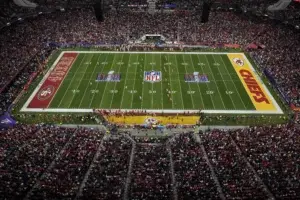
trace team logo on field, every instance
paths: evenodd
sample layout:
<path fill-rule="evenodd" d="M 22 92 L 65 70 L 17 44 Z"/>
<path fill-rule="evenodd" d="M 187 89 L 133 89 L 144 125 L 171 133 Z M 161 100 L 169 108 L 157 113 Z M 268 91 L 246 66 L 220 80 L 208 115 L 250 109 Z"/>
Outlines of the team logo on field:
<path fill-rule="evenodd" d="M 146 124 L 151 125 L 149 124 L 154 125 L 158 124 L 158 120 L 157 120 L 154 118 L 147 118 L 145 121 Z"/>
<path fill-rule="evenodd" d="M 233 60 L 237 65 L 242 66 L 244 65 L 244 61 L 239 58 L 233 58 Z"/>
<path fill-rule="evenodd" d="M 152 82 L 152 83 L 161 81 L 162 79 L 162 75 L 161 71 L 145 71 L 144 74 L 144 81 L 148 82 Z"/>
<path fill-rule="evenodd" d="M 47 99 L 53 95 L 55 89 L 54 86 L 50 85 L 45 87 L 38 93 L 38 99 L 42 101 L 43 101 Z"/>

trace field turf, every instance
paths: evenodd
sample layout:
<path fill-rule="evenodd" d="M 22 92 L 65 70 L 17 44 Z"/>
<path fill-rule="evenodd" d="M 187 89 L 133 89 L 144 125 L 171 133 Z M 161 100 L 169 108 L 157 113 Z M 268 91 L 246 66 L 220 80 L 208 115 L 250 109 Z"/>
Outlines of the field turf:
<path fill-rule="evenodd" d="M 57 63 L 64 56 L 63 52 L 37 88 L 30 97 L 23 107 L 23 111 L 45 110 L 51 111 L 63 109 L 75 110 L 108 109 L 126 109 L 159 110 L 167 112 L 182 112 L 185 110 L 195 111 L 203 110 L 214 111 L 214 113 L 222 112 L 234 113 L 235 111 L 244 112 L 250 111 L 257 112 L 257 109 L 234 67 L 227 53 L 194 53 L 172 52 L 89 52 L 82 52 L 78 51 L 65 75 L 57 87 L 48 88 L 50 97 L 42 99 L 36 96 L 40 95 L 45 85 L 45 78 L 54 70 Z M 120 74 L 120 82 L 104 81 L 96 81 L 100 73 L 106 75 L 110 73 Z M 194 74 L 197 72 L 208 79 L 202 82 L 186 82 L 185 77 L 188 74 Z M 159 81 L 149 82 L 145 81 L 144 73 L 159 72 Z M 278 106 L 275 100 L 270 96 L 274 104 Z M 250 64 L 245 56 L 245 62 Z M 40 101 L 44 106 L 38 106 Z M 42 103 L 46 99 L 47 103 Z"/>

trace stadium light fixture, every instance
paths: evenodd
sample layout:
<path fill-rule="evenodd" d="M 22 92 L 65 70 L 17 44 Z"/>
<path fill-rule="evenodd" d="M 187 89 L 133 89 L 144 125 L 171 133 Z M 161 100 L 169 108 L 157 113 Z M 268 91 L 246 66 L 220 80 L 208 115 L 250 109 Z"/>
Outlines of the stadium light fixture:
<path fill-rule="evenodd" d="M 300 26 L 298 25 L 296 25 L 295 28 L 299 30 L 300 28 Z"/>

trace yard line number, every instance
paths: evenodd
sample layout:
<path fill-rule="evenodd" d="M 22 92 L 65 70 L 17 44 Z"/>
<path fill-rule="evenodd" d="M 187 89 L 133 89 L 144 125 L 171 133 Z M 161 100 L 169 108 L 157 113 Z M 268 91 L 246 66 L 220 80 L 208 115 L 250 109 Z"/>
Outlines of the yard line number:
<path fill-rule="evenodd" d="M 233 91 L 226 91 L 226 94 L 230 95 L 234 93 Z"/>
<path fill-rule="evenodd" d="M 74 89 L 70 91 L 74 94 L 81 92 L 79 91 L 81 90 Z"/>
<path fill-rule="evenodd" d="M 138 92 L 136 91 L 138 90 L 129 90 L 128 92 L 133 94 Z"/>
<path fill-rule="evenodd" d="M 99 93 L 99 90 L 90 90 L 90 91 L 92 94 Z"/>

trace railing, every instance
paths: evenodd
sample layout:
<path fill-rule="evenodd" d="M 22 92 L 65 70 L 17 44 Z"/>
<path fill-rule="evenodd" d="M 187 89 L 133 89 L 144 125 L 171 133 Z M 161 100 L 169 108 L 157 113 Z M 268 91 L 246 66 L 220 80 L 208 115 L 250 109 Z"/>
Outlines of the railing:
<path fill-rule="evenodd" d="M 132 167 L 134 160 L 134 156 L 136 147 L 136 143 L 131 137 L 126 134 L 122 134 L 126 137 L 130 140 L 131 140 L 132 144 L 132 148 L 130 158 L 128 170 L 126 181 L 125 187 L 124 191 L 123 200 L 128 200 L 128 197 L 129 187 L 131 183 L 131 179 Z"/>
<path fill-rule="evenodd" d="M 88 179 L 95 162 L 100 155 L 101 148 L 103 147 L 104 137 L 106 136 L 103 136 L 101 141 L 96 152 L 90 165 L 81 183 L 78 191 L 76 195 L 75 200 L 80 198 L 82 195 L 83 188 L 85 187 L 85 184 Z"/>
<path fill-rule="evenodd" d="M 175 176 L 174 170 L 174 166 L 172 154 L 171 148 L 169 142 L 167 142 L 166 147 L 167 150 L 169 155 L 170 161 L 171 174 L 172 182 L 172 186 L 173 198 L 174 200 L 178 200 L 177 186 Z"/>
<path fill-rule="evenodd" d="M 204 158 L 207 164 L 208 165 L 212 175 L 212 177 L 217 187 L 217 189 L 219 193 L 220 198 L 223 200 L 225 200 L 226 199 L 219 181 L 216 175 L 212 165 L 211 164 L 208 158 L 207 152 L 206 151 L 202 143 L 201 139 L 198 134 L 194 133 L 193 136 L 196 142 L 199 143 L 199 144 L 204 156 Z"/>

